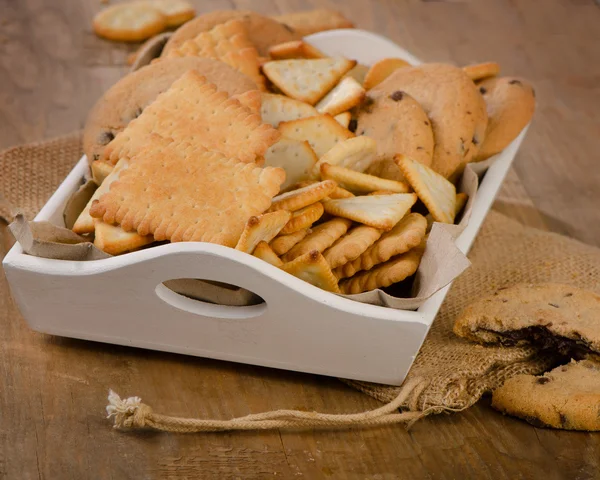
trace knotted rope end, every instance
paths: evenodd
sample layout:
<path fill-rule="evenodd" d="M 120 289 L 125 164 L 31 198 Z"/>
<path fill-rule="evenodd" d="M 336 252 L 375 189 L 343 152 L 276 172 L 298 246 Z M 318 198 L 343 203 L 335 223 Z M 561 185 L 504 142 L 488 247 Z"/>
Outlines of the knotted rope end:
<path fill-rule="evenodd" d="M 152 409 L 141 402 L 141 398 L 136 396 L 123 399 L 115 392 L 109 389 L 108 399 L 109 403 L 106 408 L 107 418 L 114 418 L 114 428 L 118 429 L 137 428 L 144 428 L 146 425 L 146 419 L 152 413 Z"/>

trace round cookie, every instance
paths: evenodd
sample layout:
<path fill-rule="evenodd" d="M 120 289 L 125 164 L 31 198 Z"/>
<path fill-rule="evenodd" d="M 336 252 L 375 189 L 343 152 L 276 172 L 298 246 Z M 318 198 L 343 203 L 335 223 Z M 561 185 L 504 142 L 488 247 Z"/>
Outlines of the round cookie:
<path fill-rule="evenodd" d="M 256 89 L 255 83 L 249 78 L 220 61 L 193 57 L 165 59 L 142 68 L 125 76 L 109 89 L 96 103 L 88 115 L 84 131 L 83 146 L 89 162 L 100 158 L 105 146 L 152 102 L 161 93 L 168 89 L 173 82 L 189 70 L 195 70 L 217 85 L 219 89 L 233 95 Z"/>
<path fill-rule="evenodd" d="M 163 31 L 167 26 L 167 17 L 158 9 L 148 4 L 141 2 L 130 2 L 110 6 L 102 10 L 94 17 L 92 25 L 95 33 L 99 36 L 113 41 L 136 42 L 145 40 Z"/>
<path fill-rule="evenodd" d="M 518 375 L 507 380 L 504 385 L 493 392 L 492 406 L 503 413 L 516 416 L 525 420 L 536 427 L 547 427 L 570 430 L 600 431 L 600 416 L 597 409 L 600 404 L 600 363 L 587 359 L 578 362 L 572 361 L 568 364 L 558 367 L 542 376 Z"/>
<path fill-rule="evenodd" d="M 479 297 L 456 317 L 453 331 L 456 335 L 478 343 L 508 346 L 532 346 L 537 349 L 558 351 L 565 356 L 580 358 L 586 354 L 600 355 L 600 331 L 598 320 L 600 313 L 600 294 L 565 284 L 543 283 L 533 284 L 523 283 L 499 289 L 491 295 Z"/>
<path fill-rule="evenodd" d="M 434 139 L 431 124 L 427 115 L 416 100 L 405 92 L 398 90 L 389 91 L 378 86 L 368 92 L 365 101 L 357 113 L 357 119 L 356 135 L 363 135 L 373 138 L 377 143 L 377 161 L 383 161 L 387 159 L 393 159 L 395 154 L 403 154 L 427 166 L 431 165 L 434 146 Z"/>
<path fill-rule="evenodd" d="M 397 91 L 405 92 L 410 95 L 419 103 L 430 119 L 433 132 L 434 144 L 431 168 L 447 178 L 464 167 L 477 153 L 484 136 L 487 123 L 487 116 L 485 103 L 475 84 L 462 69 L 451 65 L 431 63 L 413 67 L 399 68 L 375 88 L 390 95 Z"/>
<path fill-rule="evenodd" d="M 202 15 L 187 23 L 174 32 L 163 50 L 163 56 L 173 48 L 177 47 L 187 40 L 195 37 L 200 33 L 210 30 L 217 25 L 233 19 L 239 19 L 244 20 L 248 35 L 260 55 L 267 57 L 270 46 L 303 38 L 290 27 L 270 18 L 248 11 L 225 10 L 212 12 Z"/>
<path fill-rule="evenodd" d="M 483 81 L 477 85 L 486 103 L 489 120 L 484 140 L 478 153 L 472 161 L 482 161 L 500 152 L 510 144 L 530 121 L 535 109 L 535 95 L 533 87 L 525 80 L 512 77 L 503 77 L 499 78 L 491 78 Z"/>

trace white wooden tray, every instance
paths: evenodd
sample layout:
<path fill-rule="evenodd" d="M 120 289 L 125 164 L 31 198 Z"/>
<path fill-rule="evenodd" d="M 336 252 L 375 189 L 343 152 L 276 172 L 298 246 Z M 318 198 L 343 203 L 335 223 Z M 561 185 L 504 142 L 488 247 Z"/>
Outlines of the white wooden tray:
<path fill-rule="evenodd" d="M 24 254 L 17 243 L 6 256 L 3 265 L 14 297 L 24 317 L 32 329 L 50 334 L 306 372 L 398 385 L 402 383 L 450 287 L 443 288 L 416 311 L 402 311 L 360 303 L 320 290 L 254 257 L 223 246 L 206 243 L 174 243 L 98 261 L 80 262 L 38 258 Z M 417 59 L 385 38 L 365 31 L 351 29 L 325 32 L 308 37 L 308 41 L 329 55 L 340 54 L 368 65 L 384 57 L 401 57 L 414 64 L 419 63 Z M 166 288 L 161 282 L 177 278 L 195 278 L 225 282 L 248 289 L 264 299 L 264 304 L 240 307 L 216 305 L 187 298 Z M 457 240 L 458 248 L 467 253 L 495 197 L 524 136 L 523 132 L 500 156 L 485 175 L 475 199 L 470 223 Z M 67 199 L 79 186 L 88 166 L 84 156 L 35 218 L 63 225 L 62 212 Z"/>

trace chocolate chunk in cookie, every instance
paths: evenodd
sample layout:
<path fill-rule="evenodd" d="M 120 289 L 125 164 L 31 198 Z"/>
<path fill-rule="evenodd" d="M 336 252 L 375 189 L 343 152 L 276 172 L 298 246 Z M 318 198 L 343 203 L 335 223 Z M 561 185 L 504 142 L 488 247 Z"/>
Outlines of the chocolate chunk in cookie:
<path fill-rule="evenodd" d="M 568 285 L 546 283 L 548 284 L 521 284 L 500 290 L 492 295 L 478 299 L 464 310 L 457 318 L 454 327 L 454 332 L 459 336 L 484 344 L 499 344 L 507 346 L 516 346 L 531 345 L 542 350 L 551 350 L 561 354 L 581 359 L 588 353 L 600 353 L 600 295 Z"/>

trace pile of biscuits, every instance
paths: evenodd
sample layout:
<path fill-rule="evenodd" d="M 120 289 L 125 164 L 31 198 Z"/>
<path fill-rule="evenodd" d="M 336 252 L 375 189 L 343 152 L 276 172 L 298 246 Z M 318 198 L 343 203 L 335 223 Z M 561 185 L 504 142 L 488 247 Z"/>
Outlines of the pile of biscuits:
<path fill-rule="evenodd" d="M 172 35 L 159 58 L 122 79 L 99 100 L 88 118 L 83 143 L 98 188 L 73 226 L 74 232 L 91 237 L 97 247 L 111 254 L 126 253 L 158 242 L 201 241 L 222 244 L 255 256 L 327 291 L 352 294 L 388 287 L 411 277 L 417 271 L 432 221 L 454 223 L 468 199 L 454 187 L 467 163 L 482 160 L 503 150 L 529 122 L 534 109 L 533 88 L 523 80 L 496 77 L 499 67 L 492 63 L 461 68 L 443 64 L 410 65 L 401 59 L 385 59 L 369 67 L 343 57 L 329 57 L 304 41 L 288 23 L 306 26 L 310 13 L 288 16 L 286 24 L 252 13 L 230 11 L 207 14 L 190 21 Z M 329 25 L 340 25 L 340 18 L 334 17 Z"/>

